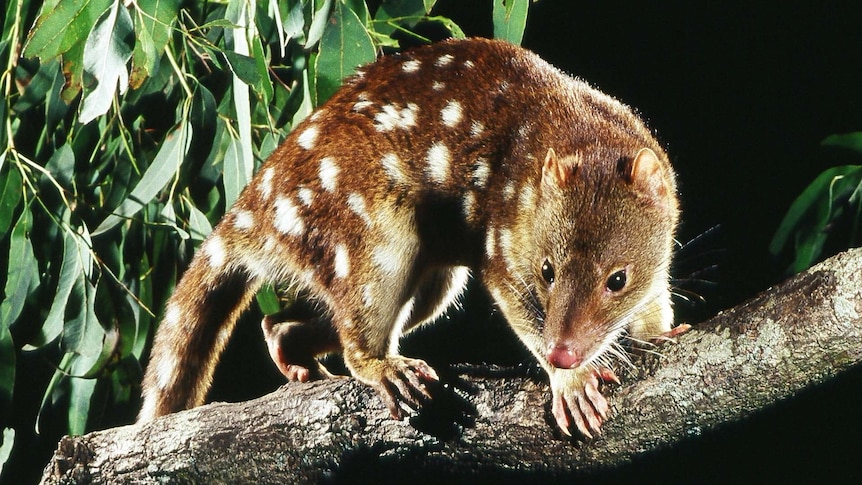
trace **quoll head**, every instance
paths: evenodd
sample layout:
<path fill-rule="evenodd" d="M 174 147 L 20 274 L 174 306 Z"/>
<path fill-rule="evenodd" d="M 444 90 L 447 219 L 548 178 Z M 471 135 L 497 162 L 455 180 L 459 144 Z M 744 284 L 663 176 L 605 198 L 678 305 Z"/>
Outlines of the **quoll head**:
<path fill-rule="evenodd" d="M 535 231 L 539 238 L 534 263 L 538 295 L 545 311 L 543 334 L 546 356 L 551 365 L 560 368 L 573 368 L 592 361 L 603 353 L 617 338 L 649 300 L 665 293 L 674 231 L 679 216 L 674 177 L 669 164 L 651 149 L 642 147 L 615 152 L 607 149 L 558 156 L 553 149 L 548 151 L 542 170 L 541 193 Z"/>

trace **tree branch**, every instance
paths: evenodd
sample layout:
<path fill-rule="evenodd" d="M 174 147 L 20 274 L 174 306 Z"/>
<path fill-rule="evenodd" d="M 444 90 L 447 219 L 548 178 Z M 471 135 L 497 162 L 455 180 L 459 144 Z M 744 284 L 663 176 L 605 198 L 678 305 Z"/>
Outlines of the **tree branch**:
<path fill-rule="evenodd" d="M 493 368 L 473 369 L 454 367 L 432 402 L 419 416 L 400 422 L 391 419 L 375 392 L 351 379 L 287 385 L 262 398 L 235 404 L 217 403 L 171 415 L 142 426 L 132 425 L 63 439 L 43 475 L 43 483 L 188 481 L 212 483 L 306 482 L 355 477 L 393 479 L 401 477 L 443 478 L 478 474 L 518 477 L 522 474 L 557 476 L 619 466 L 653 451 L 746 416 L 833 377 L 862 360 L 862 248 L 837 256 L 733 309 L 720 314 L 678 338 L 678 344 L 662 346 L 661 356 L 645 355 L 637 359 L 637 370 L 623 375 L 623 385 L 609 390 L 612 414 L 600 437 L 585 443 L 564 438 L 553 428 L 548 403 L 550 394 L 546 383 Z"/>

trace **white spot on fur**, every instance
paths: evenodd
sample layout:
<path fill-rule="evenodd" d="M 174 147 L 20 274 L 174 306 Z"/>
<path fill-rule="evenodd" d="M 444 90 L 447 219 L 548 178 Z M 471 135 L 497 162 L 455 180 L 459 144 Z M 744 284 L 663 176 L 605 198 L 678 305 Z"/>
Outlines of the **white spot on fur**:
<path fill-rule="evenodd" d="M 533 187 L 528 184 L 523 187 L 519 196 L 519 205 L 522 212 L 528 213 L 535 209 L 535 193 Z"/>
<path fill-rule="evenodd" d="M 366 205 L 364 200 L 362 196 L 356 193 L 351 193 L 348 197 L 347 204 L 351 211 L 352 211 L 365 221 L 367 225 L 371 226 L 372 221 L 367 211 Z"/>
<path fill-rule="evenodd" d="M 353 106 L 352 110 L 355 112 L 358 112 L 369 107 L 373 105 L 373 102 L 369 101 L 357 101 Z"/>
<path fill-rule="evenodd" d="M 207 255 L 210 266 L 217 269 L 222 267 L 225 263 L 226 259 L 226 252 L 223 240 L 218 236 L 213 236 L 204 243 L 203 251 Z"/>
<path fill-rule="evenodd" d="M 464 66 L 468 68 L 472 68 L 475 66 L 474 62 L 470 60 L 466 60 L 463 64 Z"/>
<path fill-rule="evenodd" d="M 446 85 L 445 83 L 438 81 L 434 81 L 432 84 L 432 89 L 435 91 L 441 91 L 445 89 Z"/>
<path fill-rule="evenodd" d="M 471 131 L 470 129 L 471 136 L 476 137 L 482 134 L 484 130 L 484 125 L 479 121 L 473 121 L 471 125 Z"/>
<path fill-rule="evenodd" d="M 517 262 L 515 256 L 514 249 L 513 236 L 511 230 L 507 228 L 499 230 L 499 243 L 503 257 L 505 258 L 509 271 L 514 271 Z"/>
<path fill-rule="evenodd" d="M 314 147 L 316 139 L 318 135 L 318 128 L 315 126 L 311 126 L 302 132 L 297 139 L 299 146 L 307 150 L 310 150 Z"/>
<path fill-rule="evenodd" d="M 304 230 L 304 224 L 299 215 L 297 208 L 289 199 L 283 198 L 278 198 L 275 202 L 275 213 L 274 226 L 280 233 L 297 236 L 302 234 Z"/>
<path fill-rule="evenodd" d="M 475 203 L 476 201 L 474 192 L 467 192 L 464 196 L 462 200 L 462 211 L 465 219 L 469 221 L 473 219 L 474 215 L 475 207 Z"/>
<path fill-rule="evenodd" d="M 441 56 L 436 60 L 435 65 L 439 67 L 443 67 L 448 65 L 452 62 L 454 58 L 451 54 L 445 54 Z"/>
<path fill-rule="evenodd" d="M 373 289 L 370 284 L 367 284 L 362 286 L 362 300 L 364 307 L 368 307 L 372 305 L 374 301 Z"/>
<path fill-rule="evenodd" d="M 314 199 L 315 194 L 312 190 L 306 187 L 303 187 L 298 190 L 297 194 L 300 200 L 306 207 L 310 207 Z"/>
<path fill-rule="evenodd" d="M 163 322 L 163 326 L 169 326 L 173 327 L 178 325 L 182 317 L 182 312 L 178 305 L 174 303 L 169 303 L 166 308 L 165 314 Z"/>
<path fill-rule="evenodd" d="M 509 201 L 512 199 L 515 193 L 515 186 L 513 180 L 506 183 L 503 189 L 504 200 Z"/>
<path fill-rule="evenodd" d="M 398 184 L 407 184 L 407 178 L 401 168 L 401 162 L 398 156 L 392 152 L 382 156 L 381 163 L 386 174 L 391 181 Z"/>
<path fill-rule="evenodd" d="M 407 73 L 412 73 L 417 72 L 421 65 L 421 62 L 417 60 L 410 60 L 402 63 L 402 70 Z"/>
<path fill-rule="evenodd" d="M 449 178 L 450 156 L 448 148 L 442 142 L 435 142 L 429 149 L 427 153 L 426 160 L 427 165 L 426 170 L 426 174 L 431 181 L 442 185 Z"/>
<path fill-rule="evenodd" d="M 310 121 L 314 121 L 318 120 L 321 116 L 323 112 L 323 110 L 320 110 L 316 111 L 311 115 L 309 119 Z"/>
<path fill-rule="evenodd" d="M 332 157 L 325 157 L 320 161 L 319 176 L 323 188 L 327 191 L 332 192 L 335 190 L 337 183 L 337 178 L 340 172 L 340 169 Z"/>
<path fill-rule="evenodd" d="M 372 255 L 372 261 L 385 273 L 389 275 L 396 275 L 400 273 L 404 267 L 405 263 L 402 258 L 402 256 L 396 247 L 391 245 L 387 246 L 382 246 L 374 248 Z"/>
<path fill-rule="evenodd" d="M 350 263 L 348 251 L 346 246 L 342 244 L 338 244 L 335 248 L 334 265 L 334 273 L 337 278 L 344 278 L 349 275 L 350 267 Z"/>
<path fill-rule="evenodd" d="M 496 252 L 495 227 L 489 225 L 486 237 L 485 244 L 485 248 L 488 259 L 492 259 L 495 256 Z"/>
<path fill-rule="evenodd" d="M 234 225 L 237 229 L 246 230 L 252 228 L 254 225 L 254 219 L 253 215 L 250 211 L 244 210 L 238 210 L 235 214 Z"/>
<path fill-rule="evenodd" d="M 389 104 L 382 106 L 380 112 L 375 115 L 375 128 L 380 132 L 390 131 L 396 128 L 408 129 L 416 125 L 416 120 L 418 113 L 418 106 L 414 103 L 409 103 L 402 109 L 398 109 L 396 105 Z"/>
<path fill-rule="evenodd" d="M 451 99 L 441 111 L 441 117 L 444 125 L 451 128 L 456 126 L 462 120 L 462 108 L 460 103 Z"/>
<path fill-rule="evenodd" d="M 156 384 L 159 389 L 163 390 L 167 390 L 174 381 L 177 371 L 177 357 L 172 353 L 168 353 L 166 354 L 162 354 L 156 364 Z"/>
<path fill-rule="evenodd" d="M 473 185 L 480 188 L 484 188 L 490 175 L 491 170 L 490 166 L 486 160 L 481 158 L 474 163 L 472 177 L 471 177 Z"/>
<path fill-rule="evenodd" d="M 272 191 L 272 182 L 274 171 L 272 167 L 264 169 L 261 179 L 259 183 L 258 188 L 262 195 L 264 200 L 268 200 L 270 198 Z"/>

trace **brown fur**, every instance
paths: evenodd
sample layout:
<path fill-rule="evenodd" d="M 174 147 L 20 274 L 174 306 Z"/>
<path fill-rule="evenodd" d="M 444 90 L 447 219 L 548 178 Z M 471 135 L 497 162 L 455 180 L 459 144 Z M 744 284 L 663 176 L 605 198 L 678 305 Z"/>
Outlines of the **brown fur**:
<path fill-rule="evenodd" d="M 642 340 L 670 331 L 671 320 L 667 273 L 677 212 L 674 177 L 664 151 L 630 109 L 581 82 L 565 76 L 528 51 L 502 42 L 475 39 L 442 43 L 383 58 L 366 67 L 294 131 L 265 164 L 199 251 L 170 301 L 155 340 L 144 383 L 143 420 L 203 403 L 217 358 L 235 321 L 261 281 L 292 282 L 327 310 L 315 317 L 288 316 L 263 322 L 272 357 L 289 378 L 301 380 L 328 375 L 312 361 L 316 352 L 341 348 L 352 375 L 378 389 L 394 416 L 403 404 L 415 406 L 435 372 L 423 362 L 397 355 L 397 337 L 405 330 L 438 316 L 460 293 L 467 267 L 483 281 L 520 337 L 550 373 L 558 422 L 566 429 L 568 415 L 587 434 L 601 422 L 576 402 L 591 402 L 601 416 L 602 398 L 594 388 L 612 342 L 626 329 Z M 630 278 L 623 291 L 609 293 L 605 285 L 610 275 L 623 268 Z M 309 343 L 307 356 L 293 340 L 299 335 L 322 335 L 320 344 Z M 551 261 L 556 277 L 551 285 L 542 278 L 543 261 Z M 556 369 L 548 361 L 576 359 L 574 369 Z"/>

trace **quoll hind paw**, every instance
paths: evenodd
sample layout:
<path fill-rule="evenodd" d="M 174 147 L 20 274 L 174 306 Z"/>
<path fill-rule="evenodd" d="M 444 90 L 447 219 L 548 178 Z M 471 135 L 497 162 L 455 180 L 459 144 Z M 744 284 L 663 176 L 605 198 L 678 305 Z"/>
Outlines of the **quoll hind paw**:
<path fill-rule="evenodd" d="M 578 369 L 574 370 L 557 370 L 551 380 L 552 392 L 552 413 L 557 424 L 563 433 L 570 436 L 573 422 L 579 432 L 588 439 L 601 433 L 601 426 L 608 416 L 609 407 L 607 400 L 601 393 L 599 389 L 599 380 L 620 382 L 612 370 L 605 368 L 598 370 L 591 369 L 587 370 Z"/>
<path fill-rule="evenodd" d="M 439 377 L 432 367 L 420 359 L 412 359 L 400 356 L 391 356 L 379 361 L 378 367 L 379 377 L 373 385 L 379 392 L 392 417 L 396 419 L 402 419 L 406 407 L 413 410 L 418 409 L 423 401 L 432 398 L 425 384 L 426 383 L 439 381 Z"/>
<path fill-rule="evenodd" d="M 278 362 L 278 367 L 281 373 L 291 382 L 304 382 L 327 379 L 339 378 L 344 377 L 332 374 L 321 364 L 316 362 L 310 366 L 306 366 L 295 364 L 290 364 L 282 362 Z"/>

